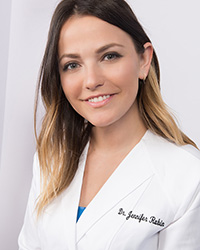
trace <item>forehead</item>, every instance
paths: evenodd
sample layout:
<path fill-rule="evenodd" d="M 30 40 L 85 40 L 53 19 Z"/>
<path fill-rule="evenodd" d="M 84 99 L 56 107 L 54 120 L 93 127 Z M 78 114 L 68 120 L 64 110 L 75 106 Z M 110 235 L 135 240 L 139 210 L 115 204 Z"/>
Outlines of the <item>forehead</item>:
<path fill-rule="evenodd" d="M 133 46 L 133 42 L 129 34 L 128 34 L 121 29 L 115 26 L 96 17 L 92 16 L 73 16 L 67 20 L 63 26 L 60 33 L 59 46 L 59 51 L 64 48 L 76 49 L 81 48 L 85 44 L 91 48 L 96 47 L 100 47 L 108 43 L 124 43 L 129 46 Z"/>

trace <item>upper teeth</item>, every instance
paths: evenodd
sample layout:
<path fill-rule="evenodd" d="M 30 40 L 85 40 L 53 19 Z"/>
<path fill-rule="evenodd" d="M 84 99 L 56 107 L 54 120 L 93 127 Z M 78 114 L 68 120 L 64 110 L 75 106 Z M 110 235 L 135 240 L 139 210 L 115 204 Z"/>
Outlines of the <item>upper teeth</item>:
<path fill-rule="evenodd" d="M 96 97 L 94 98 L 88 99 L 89 102 L 94 102 L 97 103 L 95 102 L 100 102 L 110 97 L 110 95 L 105 95 L 103 96 Z"/>

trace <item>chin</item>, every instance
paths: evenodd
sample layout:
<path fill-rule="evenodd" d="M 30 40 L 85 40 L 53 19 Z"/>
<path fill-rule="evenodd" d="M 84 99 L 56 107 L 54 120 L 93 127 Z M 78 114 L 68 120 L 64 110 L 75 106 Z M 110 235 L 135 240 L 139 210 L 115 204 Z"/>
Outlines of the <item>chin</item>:
<path fill-rule="evenodd" d="M 95 127 L 100 127 L 101 128 L 109 126 L 109 124 L 100 122 L 94 122 L 88 121 Z"/>
<path fill-rule="evenodd" d="M 99 120 L 89 120 L 90 123 L 95 127 L 104 128 L 109 126 L 113 124 L 115 122 L 110 120 L 111 119 L 107 120 L 101 120 L 103 119 Z"/>
<path fill-rule="evenodd" d="M 116 123 L 121 122 L 123 117 L 123 116 L 120 112 L 120 114 L 113 113 L 115 112 L 110 112 L 107 114 L 100 114 L 93 116 L 88 117 L 86 118 L 93 126 L 101 128 L 105 128 L 115 124 Z"/>

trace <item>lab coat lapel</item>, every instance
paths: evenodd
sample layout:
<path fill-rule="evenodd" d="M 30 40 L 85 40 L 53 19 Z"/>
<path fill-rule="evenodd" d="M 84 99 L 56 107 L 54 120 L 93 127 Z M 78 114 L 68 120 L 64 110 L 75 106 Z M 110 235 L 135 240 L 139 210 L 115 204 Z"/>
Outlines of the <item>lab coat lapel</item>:
<path fill-rule="evenodd" d="M 66 240 L 68 245 L 68 249 L 73 250 L 77 249 L 76 248 L 76 226 L 77 212 L 79 204 L 80 195 L 83 177 L 85 164 L 87 155 L 88 148 L 89 142 L 86 146 L 82 155 L 79 162 L 79 166 L 76 174 L 73 180 L 68 188 L 63 192 L 62 197 L 63 195 L 62 202 L 62 215 L 65 215 L 64 221 L 67 225 L 66 230 Z"/>
<path fill-rule="evenodd" d="M 144 192 L 151 180 L 154 174 L 150 166 L 151 164 L 145 150 L 145 145 L 141 140 L 132 150 L 122 162 L 101 189 L 88 206 L 81 216 L 77 224 L 77 242 L 81 239 L 88 230 L 102 217 L 118 203 L 128 195 L 133 192 L 139 188 L 139 192 L 135 192 L 135 196 L 133 201 L 132 206 L 137 203 L 139 199 Z"/>

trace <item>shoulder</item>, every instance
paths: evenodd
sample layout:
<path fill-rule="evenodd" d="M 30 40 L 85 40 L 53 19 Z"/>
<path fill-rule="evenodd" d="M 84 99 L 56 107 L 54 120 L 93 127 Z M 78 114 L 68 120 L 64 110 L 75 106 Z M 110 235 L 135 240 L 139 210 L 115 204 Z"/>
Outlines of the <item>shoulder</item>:
<path fill-rule="evenodd" d="M 39 161 L 38 152 L 36 151 L 33 158 L 33 176 L 38 175 L 36 176 L 40 175 L 40 165 Z"/>
<path fill-rule="evenodd" d="M 32 185 L 32 189 L 34 189 L 34 192 L 37 193 L 38 196 L 40 192 L 40 186 L 41 182 L 40 177 L 41 173 L 40 172 L 40 165 L 38 156 L 38 152 L 35 152 L 33 159 L 33 170 Z"/>
<path fill-rule="evenodd" d="M 160 186 L 160 187 L 168 198 L 171 205 L 175 210 L 179 209 L 186 210 L 187 208 L 195 198 L 199 196 L 200 190 L 200 151 L 193 147 L 189 145 L 183 146 L 179 146 L 157 135 L 156 135 L 149 131 L 146 132 L 148 133 L 144 136 L 143 141 L 144 149 L 146 152 L 150 161 L 150 164 Z"/>
<path fill-rule="evenodd" d="M 165 139 L 160 136 L 155 134 L 150 131 L 147 131 L 147 133 L 144 137 L 143 140 L 144 146 L 145 144 L 146 149 L 151 155 L 152 160 L 157 162 L 160 161 L 164 161 L 170 163 L 170 165 L 175 165 L 180 166 L 181 162 L 183 169 L 189 162 L 191 168 L 191 163 L 192 163 L 198 167 L 196 168 L 200 170 L 200 151 L 191 145 L 188 145 L 180 146 Z"/>

